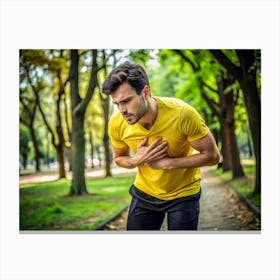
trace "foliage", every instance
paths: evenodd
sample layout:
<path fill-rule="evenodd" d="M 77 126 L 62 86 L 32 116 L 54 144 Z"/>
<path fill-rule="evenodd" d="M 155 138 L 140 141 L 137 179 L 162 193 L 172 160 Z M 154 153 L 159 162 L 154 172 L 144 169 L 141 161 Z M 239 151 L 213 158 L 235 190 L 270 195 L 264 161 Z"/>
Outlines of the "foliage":
<path fill-rule="evenodd" d="M 112 178 L 103 178 L 87 179 L 87 186 L 90 194 L 77 197 L 72 196 L 68 196 L 69 190 L 69 181 L 62 179 L 58 181 L 43 183 L 30 184 L 22 185 L 20 191 L 20 230 L 91 230 L 111 217 L 129 203 L 130 198 L 128 193 L 128 189 L 133 180 L 133 175 L 119 175 L 118 177 Z"/>

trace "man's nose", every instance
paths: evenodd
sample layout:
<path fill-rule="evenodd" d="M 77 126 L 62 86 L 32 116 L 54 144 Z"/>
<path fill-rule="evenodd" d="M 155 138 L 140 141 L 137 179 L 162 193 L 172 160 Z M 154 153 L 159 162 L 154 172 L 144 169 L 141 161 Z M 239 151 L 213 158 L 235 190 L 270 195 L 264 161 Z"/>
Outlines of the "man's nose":
<path fill-rule="evenodd" d="M 127 111 L 126 106 L 122 104 L 119 104 L 119 109 L 122 114 L 125 114 Z"/>

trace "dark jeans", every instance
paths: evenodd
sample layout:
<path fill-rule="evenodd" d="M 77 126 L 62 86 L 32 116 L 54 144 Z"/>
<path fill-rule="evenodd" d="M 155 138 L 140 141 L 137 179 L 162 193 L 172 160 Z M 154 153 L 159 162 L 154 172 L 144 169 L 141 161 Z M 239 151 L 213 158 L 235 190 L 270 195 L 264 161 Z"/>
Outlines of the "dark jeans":
<path fill-rule="evenodd" d="M 169 201 L 160 200 L 143 193 L 134 186 L 131 186 L 130 192 L 132 195 L 132 199 L 129 211 L 127 223 L 127 230 L 160 230 L 166 213 L 167 213 L 167 222 L 168 230 L 197 230 L 199 211 L 199 203 L 200 193 L 188 197 L 180 198 Z"/>

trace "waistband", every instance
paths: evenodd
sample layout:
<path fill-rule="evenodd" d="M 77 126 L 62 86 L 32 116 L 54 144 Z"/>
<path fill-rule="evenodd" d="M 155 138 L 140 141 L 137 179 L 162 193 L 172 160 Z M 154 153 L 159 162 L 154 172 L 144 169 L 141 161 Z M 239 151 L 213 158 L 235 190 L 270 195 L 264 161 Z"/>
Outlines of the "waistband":
<path fill-rule="evenodd" d="M 193 195 L 178 198 L 171 200 L 162 200 L 155 197 L 149 195 L 140 190 L 133 184 L 130 188 L 129 191 L 132 197 L 139 199 L 142 202 L 148 206 L 156 207 L 161 209 L 162 211 L 166 208 L 171 207 L 174 205 L 184 201 L 198 200 L 199 199 L 201 194 L 201 190 L 197 193 Z"/>

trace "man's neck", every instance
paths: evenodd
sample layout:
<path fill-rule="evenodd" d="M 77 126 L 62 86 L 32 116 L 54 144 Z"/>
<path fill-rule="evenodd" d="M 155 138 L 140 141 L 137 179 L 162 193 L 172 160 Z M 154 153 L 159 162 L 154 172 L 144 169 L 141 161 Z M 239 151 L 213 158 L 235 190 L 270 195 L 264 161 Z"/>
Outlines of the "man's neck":
<path fill-rule="evenodd" d="M 148 101 L 148 112 L 140 119 L 138 123 L 144 127 L 148 130 L 151 128 L 156 120 L 157 116 L 158 109 L 156 100 L 151 97 Z"/>

